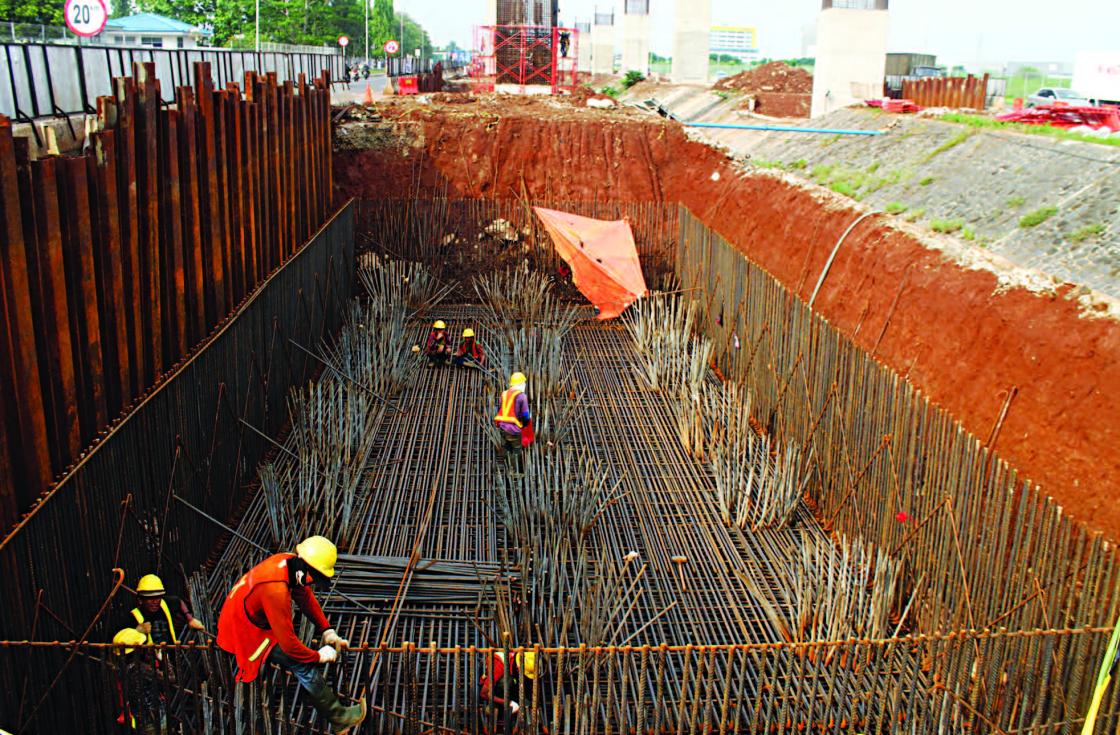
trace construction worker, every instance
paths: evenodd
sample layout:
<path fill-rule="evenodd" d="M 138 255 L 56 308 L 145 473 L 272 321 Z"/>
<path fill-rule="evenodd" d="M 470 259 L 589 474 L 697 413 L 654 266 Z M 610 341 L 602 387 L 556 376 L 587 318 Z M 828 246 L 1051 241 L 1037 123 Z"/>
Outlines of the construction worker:
<path fill-rule="evenodd" d="M 484 672 L 479 678 L 479 692 L 480 700 L 499 713 L 502 719 L 502 731 L 507 722 L 515 725 L 521 706 L 515 699 L 522 689 L 521 674 L 525 676 L 524 688 L 526 698 L 531 702 L 533 682 L 537 679 L 536 655 L 533 651 L 520 652 L 515 655 L 512 666 L 506 667 L 506 653 L 498 651 L 492 654 L 489 666 L 493 678 Z M 538 701 L 542 701 L 538 693 Z"/>
<path fill-rule="evenodd" d="M 137 606 L 130 611 L 136 630 L 145 635 L 147 643 L 178 644 L 185 628 L 201 631 L 205 629 L 202 621 L 194 617 L 186 603 L 180 598 L 166 595 L 163 583 L 159 577 L 154 574 L 146 574 L 137 582 Z"/>
<path fill-rule="evenodd" d="M 462 334 L 462 341 L 452 360 L 453 364 L 458 367 L 474 365 L 481 367 L 485 364 L 485 355 L 482 346 L 476 339 L 475 333 L 472 328 L 465 328 Z"/>
<path fill-rule="evenodd" d="M 499 412 L 494 418 L 495 423 L 501 432 L 501 443 L 498 449 L 500 458 L 506 461 L 507 465 L 511 465 L 515 474 L 522 471 L 521 450 L 531 445 L 534 439 L 530 410 L 526 392 L 527 379 L 523 373 L 517 372 L 511 376 L 508 389 L 503 392 Z"/>
<path fill-rule="evenodd" d="M 347 733 L 367 716 L 365 698 L 350 707 L 342 705 L 337 694 L 322 676 L 322 665 L 336 661 L 339 649 L 349 646 L 330 625 L 312 591 L 314 583 L 326 584 L 334 575 L 337 552 L 335 545 L 322 536 L 311 536 L 296 546 L 295 553 L 280 553 L 269 557 L 246 573 L 233 587 L 222 607 L 218 625 L 218 646 L 236 656 L 238 666 L 237 681 L 248 682 L 255 680 L 263 663 L 267 660 L 292 673 L 306 692 L 318 714 L 331 723 L 337 733 Z M 296 635 L 293 624 L 292 601 L 317 628 L 322 646 L 317 651 L 305 646 Z"/>
<path fill-rule="evenodd" d="M 446 323 L 442 320 L 437 320 L 430 331 L 423 351 L 429 360 L 429 367 L 445 365 L 451 356 L 451 349 L 448 340 Z"/>
<path fill-rule="evenodd" d="M 156 661 L 152 650 L 134 648 L 149 642 L 148 636 L 134 628 L 128 627 L 117 632 L 113 639 L 113 643 L 127 646 L 113 650 L 117 673 L 116 687 L 118 711 L 117 723 L 131 730 L 136 730 L 146 734 L 163 733 L 166 729 L 166 715 L 156 673 Z"/>

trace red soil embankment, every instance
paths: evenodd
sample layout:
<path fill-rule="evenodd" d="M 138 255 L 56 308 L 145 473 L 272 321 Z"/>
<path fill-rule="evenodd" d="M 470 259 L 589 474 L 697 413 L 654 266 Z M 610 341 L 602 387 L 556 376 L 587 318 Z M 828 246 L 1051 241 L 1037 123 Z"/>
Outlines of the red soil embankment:
<path fill-rule="evenodd" d="M 814 306 L 830 323 L 910 381 L 983 441 L 991 434 L 1009 390 L 1018 388 L 995 447 L 1025 477 L 1037 482 L 1075 518 L 1120 539 L 1120 507 L 1112 501 L 1120 483 L 1120 322 L 1108 316 L 1088 316 L 1069 288 L 1043 294 L 1017 286 L 1001 287 L 992 271 L 960 265 L 879 214 L 859 224 L 840 248 Z M 395 145 L 335 153 L 335 179 L 340 195 L 402 197 L 415 165 L 421 165 L 424 188 L 447 186 L 451 195 L 501 197 L 520 196 L 581 199 L 603 197 L 625 201 L 680 201 L 806 301 L 839 237 L 862 211 L 818 190 L 768 174 L 743 175 L 717 150 L 689 140 L 676 124 L 620 114 L 534 113 L 531 105 L 522 105 L 503 115 L 483 108 L 471 114 L 448 110 L 391 107 L 381 111 L 396 122 L 396 141 L 408 141 L 407 156 Z"/>

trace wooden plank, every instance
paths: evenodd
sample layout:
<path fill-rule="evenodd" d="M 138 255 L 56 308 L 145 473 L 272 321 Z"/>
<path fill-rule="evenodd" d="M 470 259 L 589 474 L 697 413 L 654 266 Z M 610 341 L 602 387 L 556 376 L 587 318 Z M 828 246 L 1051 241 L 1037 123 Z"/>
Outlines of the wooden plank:
<path fill-rule="evenodd" d="M 128 330 L 124 312 L 125 302 L 116 167 L 116 131 L 106 130 L 92 134 L 92 155 L 88 160 L 91 178 L 96 182 L 94 189 L 94 251 L 101 315 L 103 354 L 105 364 L 109 414 L 115 417 L 131 400 Z"/>
<path fill-rule="evenodd" d="M 58 210 L 62 226 L 62 240 L 67 282 L 69 290 L 71 333 L 75 339 L 75 362 L 79 367 L 79 389 L 85 394 L 78 404 L 84 409 L 81 413 L 83 446 L 89 443 L 108 422 L 108 412 L 105 394 L 105 375 L 101 345 L 101 330 L 92 242 L 92 222 L 86 161 L 80 158 L 69 158 L 60 162 L 58 174 Z"/>
<path fill-rule="evenodd" d="M 160 197 L 158 129 L 159 92 L 154 63 L 134 64 L 134 72 L 138 93 L 137 140 L 137 161 L 138 193 L 140 205 L 137 212 L 139 222 L 141 263 L 141 320 L 146 340 L 145 369 L 151 385 L 162 372 L 164 364 L 163 325 L 161 287 L 160 225 L 159 221 Z"/>
<path fill-rule="evenodd" d="M 204 238 L 201 217 L 201 198 L 199 177 L 198 142 L 198 113 L 193 91 L 190 87 L 180 87 L 177 91 L 177 106 L 179 114 L 178 149 L 182 210 L 186 308 L 188 312 L 188 346 L 194 346 L 206 336 L 208 324 L 206 317 L 205 273 L 203 265 Z"/>
<path fill-rule="evenodd" d="M 17 173 L 24 196 L 22 210 L 28 267 L 30 304 L 36 327 L 36 350 L 42 362 L 40 381 L 43 389 L 47 428 L 52 438 L 50 449 L 53 466 L 63 467 L 80 452 L 82 439 L 80 418 L 75 336 L 71 336 L 69 293 L 67 287 L 56 179 L 58 159 L 50 158 L 32 162 L 28 160 L 26 138 L 16 142 L 23 143 L 23 152 L 17 151 Z"/>
<path fill-rule="evenodd" d="M 122 262 L 124 275 L 125 313 L 129 334 L 129 362 L 132 374 L 131 395 L 140 395 L 151 383 L 152 377 L 145 371 L 145 342 L 141 317 L 140 234 L 137 214 L 138 204 L 138 187 L 136 173 L 135 91 L 131 78 L 120 78 L 116 80 L 116 111 L 118 196 Z"/>
<path fill-rule="evenodd" d="M 164 112 L 164 124 L 160 126 L 159 146 L 160 178 L 162 182 L 160 201 L 160 218 L 162 233 L 162 274 L 161 291 L 163 298 L 165 345 L 169 363 L 176 363 L 187 354 L 190 345 L 187 325 L 186 282 L 183 228 L 183 203 L 179 165 L 179 110 L 172 109 Z"/>
<path fill-rule="evenodd" d="M 195 87 L 198 100 L 199 114 L 197 129 L 199 137 L 198 147 L 200 194 L 203 240 L 203 267 L 206 275 L 205 279 L 207 330 L 217 324 L 227 313 L 227 305 L 225 297 L 225 272 L 221 237 L 218 176 L 217 172 L 213 93 L 208 62 L 196 62 L 195 67 Z"/>
<path fill-rule="evenodd" d="M 11 124 L 6 117 L 0 116 L 0 242 L 0 292 L 3 298 L 3 322 L 0 336 L 4 349 L 0 351 L 0 387 L 7 395 L 19 397 L 9 404 L 10 415 L 4 417 L 8 426 L 18 432 L 18 438 L 10 443 L 14 476 L 18 487 L 17 504 L 25 508 L 51 482 L 52 472 L 47 445 L 48 438 L 34 337 L 35 330 L 29 296 L 28 274 Z"/>

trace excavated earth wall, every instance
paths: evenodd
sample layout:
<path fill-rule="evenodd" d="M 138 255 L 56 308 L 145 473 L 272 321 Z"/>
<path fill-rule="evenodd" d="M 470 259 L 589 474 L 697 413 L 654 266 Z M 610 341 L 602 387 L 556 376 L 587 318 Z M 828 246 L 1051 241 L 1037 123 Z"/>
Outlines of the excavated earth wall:
<path fill-rule="evenodd" d="M 1107 297 L 1016 268 L 1001 258 L 884 215 L 872 215 L 856 225 L 838 250 L 814 306 L 829 322 L 944 407 L 982 442 L 991 436 L 1010 391 L 1016 391 L 994 446 L 1025 477 L 1038 483 L 1077 519 L 1120 539 L 1120 507 L 1111 500 L 1120 480 L 1120 307 Z M 436 98 L 423 103 L 396 101 L 377 106 L 379 119 L 344 124 L 336 131 L 335 184 L 339 196 L 390 197 L 444 193 L 454 196 L 681 202 L 804 300 L 808 300 L 838 239 L 866 210 L 860 204 L 786 174 L 743 170 L 721 151 L 689 138 L 678 124 L 634 113 L 581 110 L 546 100 L 505 103 Z"/>

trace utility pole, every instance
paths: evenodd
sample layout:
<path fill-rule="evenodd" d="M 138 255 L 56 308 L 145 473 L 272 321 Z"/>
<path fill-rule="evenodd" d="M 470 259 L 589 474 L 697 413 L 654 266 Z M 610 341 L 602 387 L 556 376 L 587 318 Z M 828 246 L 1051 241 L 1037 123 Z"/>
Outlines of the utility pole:
<path fill-rule="evenodd" d="M 374 0 L 364 0 L 365 12 L 365 63 L 368 68 L 370 58 L 369 53 L 369 9 L 370 3 Z"/>

